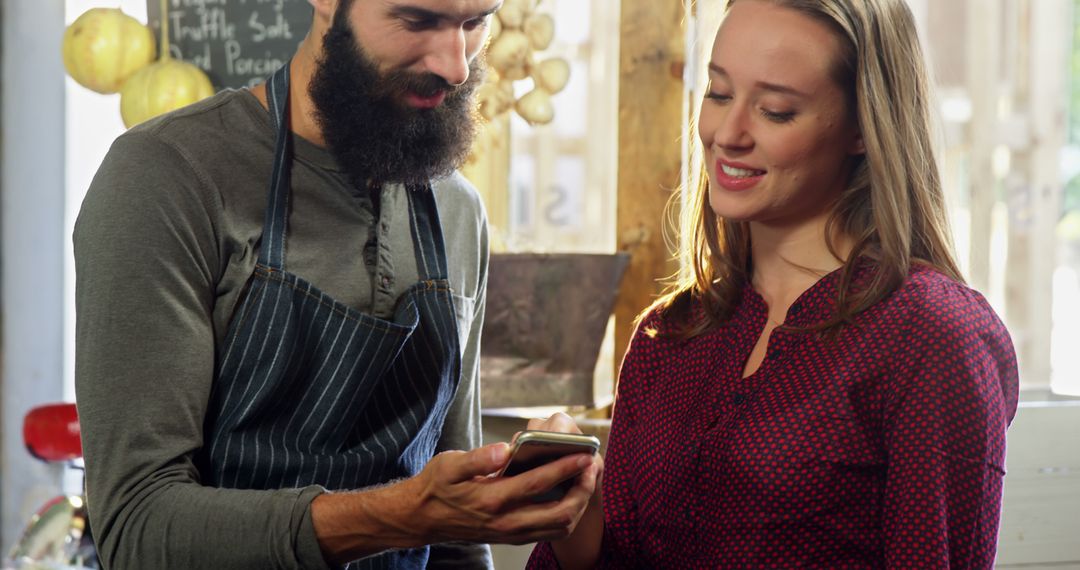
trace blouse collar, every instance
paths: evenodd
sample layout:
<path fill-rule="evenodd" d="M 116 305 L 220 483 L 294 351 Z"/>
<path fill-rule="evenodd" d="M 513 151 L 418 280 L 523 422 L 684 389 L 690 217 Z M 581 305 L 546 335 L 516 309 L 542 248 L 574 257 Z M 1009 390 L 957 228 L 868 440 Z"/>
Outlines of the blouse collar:
<path fill-rule="evenodd" d="M 806 327 L 821 323 L 835 316 L 839 287 L 845 268 L 844 266 L 828 273 L 803 292 L 789 308 L 784 325 L 794 327 Z M 743 285 L 741 301 L 732 321 L 737 321 L 748 318 L 762 318 L 767 315 L 768 307 L 764 299 L 747 280 Z M 872 260 L 862 257 L 856 260 L 851 281 L 852 289 L 856 289 L 873 275 L 875 265 Z"/>

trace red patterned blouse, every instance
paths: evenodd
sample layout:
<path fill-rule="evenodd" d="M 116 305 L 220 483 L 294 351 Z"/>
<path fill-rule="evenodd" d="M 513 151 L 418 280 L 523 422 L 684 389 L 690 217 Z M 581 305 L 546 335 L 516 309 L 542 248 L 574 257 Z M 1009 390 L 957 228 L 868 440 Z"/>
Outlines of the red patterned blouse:
<path fill-rule="evenodd" d="M 898 291 L 860 315 L 834 339 L 777 329 L 772 335 L 763 364 L 751 377 L 741 379 L 742 368 L 766 322 L 767 306 L 749 286 L 730 323 L 690 341 L 675 341 L 647 333 L 665 326 L 655 313 L 640 326 L 623 363 L 603 483 L 605 521 L 601 568 L 992 568 L 995 555 L 1004 470 L 1006 429 L 1017 409 L 1018 379 L 1015 356 L 1007 330 L 981 295 L 927 267 L 917 267 Z M 824 320 L 833 310 L 839 272 L 833 272 L 804 293 L 790 308 L 786 324 L 801 327 Z M 559 568 L 548 544 L 538 545 L 528 568 Z"/>

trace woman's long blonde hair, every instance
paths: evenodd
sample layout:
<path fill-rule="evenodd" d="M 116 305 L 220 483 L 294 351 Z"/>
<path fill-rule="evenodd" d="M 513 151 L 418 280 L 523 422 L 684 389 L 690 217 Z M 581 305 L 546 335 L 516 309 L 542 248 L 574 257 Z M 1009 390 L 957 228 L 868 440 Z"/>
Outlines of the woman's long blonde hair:
<path fill-rule="evenodd" d="M 930 85 L 913 17 L 904 0 L 765 0 L 800 12 L 828 25 L 841 39 L 841 52 L 832 74 L 854 108 L 865 149 L 826 226 L 826 244 L 836 254 L 832 238 L 838 232 L 853 239 L 854 247 L 841 272 L 836 317 L 813 328 L 820 330 L 834 329 L 896 290 L 904 282 L 913 263 L 927 263 L 955 280 L 963 281 L 952 253 L 943 192 L 934 153 L 930 112 Z M 667 321 L 683 324 L 669 333 L 686 339 L 715 328 L 730 318 L 750 277 L 750 236 L 748 223 L 719 219 L 709 205 L 707 176 L 703 176 L 683 215 L 683 226 L 692 229 L 681 245 L 681 258 L 689 261 L 690 271 L 677 278 L 649 312 L 658 308 Z M 859 257 L 874 259 L 877 266 L 869 282 L 853 291 L 852 278 Z M 697 303 L 703 307 L 702 318 L 687 319 Z M 739 0 L 729 0 L 727 10 Z"/>

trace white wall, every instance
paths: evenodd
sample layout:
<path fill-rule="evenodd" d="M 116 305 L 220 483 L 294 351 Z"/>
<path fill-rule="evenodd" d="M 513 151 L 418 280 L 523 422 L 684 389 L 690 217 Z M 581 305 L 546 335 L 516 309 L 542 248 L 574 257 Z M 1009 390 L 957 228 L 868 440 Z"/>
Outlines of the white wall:
<path fill-rule="evenodd" d="M 4 0 L 2 7 L 2 78 L 0 82 L 2 141 L 0 214 L 2 255 L 2 377 L 0 381 L 0 419 L 3 427 L 0 447 L 0 543 L 6 552 L 32 511 L 59 488 L 61 468 L 42 465 L 27 454 L 20 435 L 23 415 L 34 404 L 63 400 L 62 359 L 63 317 L 65 176 L 65 144 L 64 73 L 59 50 L 64 26 L 64 0 Z"/>
<path fill-rule="evenodd" d="M 74 400 L 74 263 L 71 237 L 79 208 L 91 181 L 113 140 L 125 131 L 120 114 L 120 98 L 118 94 L 102 95 L 80 86 L 66 75 L 66 138 L 65 183 L 66 193 L 63 234 L 64 242 L 64 344 L 64 365 L 63 374 L 66 398 Z M 69 24 L 87 10 L 94 7 L 118 7 L 126 14 L 142 22 L 146 22 L 146 0 L 66 0 L 66 23 Z"/>
<path fill-rule="evenodd" d="M 21 425 L 25 412 L 36 404 L 73 400 L 74 312 L 74 279 L 71 232 L 84 192 L 112 140 L 122 132 L 118 95 L 99 95 L 79 86 L 65 74 L 60 56 L 64 26 L 93 6 L 119 7 L 142 22 L 146 18 L 145 0 L 4 0 L 2 7 L 3 34 L 2 275 L 3 364 L 0 388 L 3 428 L 0 444 L 0 553 L 14 542 L 31 513 L 47 499 L 61 491 L 76 492 L 81 486 L 81 475 L 43 464 L 29 457 L 22 442 Z"/>
<path fill-rule="evenodd" d="M 1080 447 L 1077 443 L 1077 434 L 1080 429 L 1080 401 L 1038 402 L 1023 402 L 1008 433 L 1007 472 L 1005 480 L 1003 511 L 999 539 L 997 568 L 1034 568 L 1080 569 L 1080 483 Z"/>

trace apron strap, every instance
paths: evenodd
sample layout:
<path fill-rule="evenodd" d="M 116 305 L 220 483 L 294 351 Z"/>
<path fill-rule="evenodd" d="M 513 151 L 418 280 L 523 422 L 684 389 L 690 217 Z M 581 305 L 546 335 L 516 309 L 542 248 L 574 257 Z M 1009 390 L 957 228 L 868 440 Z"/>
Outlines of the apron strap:
<path fill-rule="evenodd" d="M 262 244 L 259 255 L 259 263 L 265 266 L 283 270 L 285 262 L 285 241 L 287 230 L 291 165 L 291 136 L 288 119 L 289 69 L 290 62 L 286 63 L 274 73 L 267 85 L 267 96 L 270 113 L 276 132 L 275 155 L 262 233 Z"/>
<path fill-rule="evenodd" d="M 420 280 L 437 280 L 448 279 L 448 272 L 445 248 L 437 204 L 433 189 L 429 183 L 422 185 L 410 185 L 406 187 L 410 208 L 412 234 L 415 254 Z"/>

